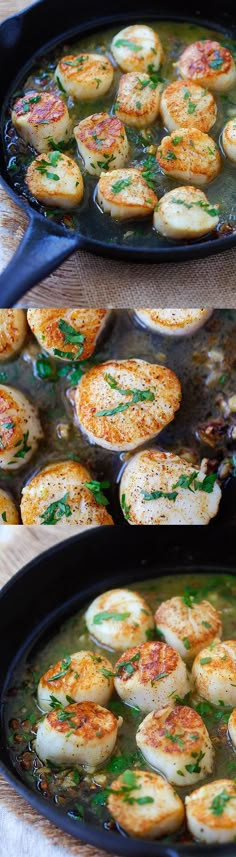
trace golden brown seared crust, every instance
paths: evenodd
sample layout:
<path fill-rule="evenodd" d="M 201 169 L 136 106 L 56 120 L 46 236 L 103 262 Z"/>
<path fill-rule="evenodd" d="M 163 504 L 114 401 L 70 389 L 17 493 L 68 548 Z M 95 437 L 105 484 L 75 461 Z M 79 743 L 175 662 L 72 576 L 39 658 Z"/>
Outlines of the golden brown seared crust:
<path fill-rule="evenodd" d="M 19 404 L 12 394 L 8 392 L 7 388 L 1 385 L 0 390 L 0 431 L 2 447 L 6 450 L 14 449 L 19 440 L 22 439 L 21 409 Z"/>
<path fill-rule="evenodd" d="M 174 631 L 180 640 L 187 636 L 191 648 L 200 643 L 204 645 L 204 641 L 209 642 L 209 636 L 214 638 L 222 633 L 222 625 L 220 616 L 212 605 L 206 600 L 192 604 L 191 608 L 186 605 L 181 597 L 177 596 L 161 604 L 156 611 L 155 616 L 156 625 L 164 625 Z M 201 614 L 206 620 L 206 625 L 201 622 Z"/>
<path fill-rule="evenodd" d="M 206 676 L 218 673 L 221 675 L 229 676 L 231 671 L 232 677 L 235 676 L 236 668 L 236 640 L 224 641 L 213 644 L 215 645 L 210 649 L 205 649 L 200 652 L 195 659 L 194 666 L 200 663 L 203 658 L 209 656 L 209 660 L 204 665 L 204 673 Z M 202 678 L 202 690 L 204 686 L 204 678 Z"/>
<path fill-rule="evenodd" d="M 120 79 L 115 109 L 117 114 L 121 120 L 131 126 L 144 127 L 155 121 L 159 111 L 160 96 L 157 87 L 153 88 L 152 82 L 148 74 L 135 72 L 122 75 Z"/>
<path fill-rule="evenodd" d="M 184 805 L 169 783 L 156 773 L 135 769 L 135 787 L 128 792 L 133 800 L 129 802 L 125 800 L 125 791 L 126 785 L 125 774 L 119 776 L 112 784 L 112 790 L 109 794 L 108 801 L 108 809 L 118 823 L 131 835 L 141 837 L 156 838 L 175 830 L 180 826 L 184 819 Z M 141 797 L 143 801 L 144 806 L 138 804 L 136 800 Z"/>
<path fill-rule="evenodd" d="M 73 735 L 83 735 L 83 741 L 87 740 L 88 742 L 96 738 L 97 739 L 103 738 L 107 735 L 112 734 L 117 728 L 117 719 L 114 714 L 96 703 L 90 702 L 84 702 L 82 703 L 76 703 L 69 705 L 65 709 L 68 714 L 68 720 L 60 720 L 58 713 L 58 709 L 54 710 L 47 715 L 47 719 L 51 727 L 60 733 L 65 734 L 73 727 Z"/>
<path fill-rule="evenodd" d="M 55 349 L 65 352 L 71 352 L 77 360 L 83 360 L 89 358 L 93 353 L 97 337 L 107 314 L 107 309 L 84 308 L 86 309 L 71 309 L 62 307 L 58 309 L 53 308 L 47 309 L 29 309 L 27 314 L 28 322 L 32 331 L 44 349 L 54 353 Z M 72 342 L 65 342 L 66 337 L 60 329 L 59 324 L 61 319 L 65 321 L 77 331 L 85 336 L 81 353 L 78 357 L 79 345 Z"/>
<path fill-rule="evenodd" d="M 171 120 L 175 123 L 175 128 L 186 127 L 196 127 L 203 132 L 208 132 L 216 120 L 217 112 L 217 108 L 215 100 L 212 94 L 196 84 L 189 81 L 185 83 L 181 81 L 173 81 L 162 94 L 160 111 L 165 125 L 165 116 L 166 108 L 170 116 Z"/>
<path fill-rule="evenodd" d="M 163 138 L 157 152 L 157 158 L 160 168 L 167 174 L 179 176 L 181 179 L 181 172 L 184 176 L 188 173 L 192 180 L 200 181 L 200 176 L 202 181 L 211 181 L 218 173 L 220 169 L 221 163 L 220 155 L 217 146 L 213 139 L 192 125 L 189 129 L 182 127 L 178 136 L 174 130 L 171 135 Z"/>
<path fill-rule="evenodd" d="M 182 752 L 185 756 L 189 751 L 198 752 L 202 747 L 202 731 L 204 727 L 202 719 L 198 713 L 189 707 L 180 705 L 172 709 L 169 707 L 164 708 L 161 712 L 157 711 L 152 711 L 152 721 L 153 729 L 150 729 L 150 722 L 145 730 L 145 720 L 142 726 L 142 736 L 145 740 L 145 731 L 147 735 L 149 746 L 158 747 L 161 741 L 161 747 L 162 753 L 174 754 Z M 176 744 L 167 733 L 174 737 L 181 734 L 182 744 L 180 739 Z"/>
<path fill-rule="evenodd" d="M 42 123 L 46 123 L 50 119 L 50 124 L 57 121 L 64 116 L 65 110 L 65 104 L 58 96 L 53 93 L 41 93 L 33 90 L 26 93 L 26 95 L 18 99 L 14 105 L 14 111 L 16 117 L 25 116 L 27 117 L 27 122 L 33 125 L 37 125 Z M 37 102 L 35 104 L 31 99 L 37 98 Z M 29 108 L 26 113 L 25 104 Z"/>
<path fill-rule="evenodd" d="M 199 321 L 199 324 L 204 322 L 212 312 L 212 310 L 204 308 L 170 308 L 148 309 L 142 307 L 135 309 L 135 313 L 145 313 L 147 317 L 153 325 L 153 326 L 158 325 L 158 330 L 162 327 L 166 333 L 166 326 L 174 331 L 173 332 L 186 329 Z M 196 191 L 196 188 L 192 188 L 193 191 Z M 146 321 L 143 317 L 142 322 Z"/>
<path fill-rule="evenodd" d="M 205 77 L 215 79 L 216 75 L 227 74 L 232 67 L 232 57 L 228 49 L 221 46 L 217 41 L 207 40 L 200 40 L 188 46 L 180 57 L 179 65 L 182 76 L 199 81 Z M 215 63 L 216 57 L 223 61 L 216 70 Z M 214 65 L 211 65 L 212 61 Z"/>
<path fill-rule="evenodd" d="M 77 56 L 82 60 L 78 63 L 75 61 L 79 58 L 72 54 L 64 56 L 60 61 L 57 68 L 66 76 L 67 80 L 73 80 L 75 77 L 80 83 L 86 82 L 89 77 L 95 78 L 95 63 L 97 66 L 97 70 L 99 73 L 99 78 L 101 82 L 107 75 L 108 71 L 113 73 L 112 65 L 109 59 L 105 56 L 97 54 L 81 53 Z"/>
<path fill-rule="evenodd" d="M 119 679 L 127 682 L 129 679 L 129 674 L 123 665 L 128 662 L 132 662 L 133 671 L 138 671 L 142 684 L 150 683 L 160 674 L 164 672 L 170 674 L 175 670 L 180 660 L 179 656 L 173 648 L 162 642 L 155 641 L 145 643 L 140 646 L 133 647 L 125 651 L 116 663 L 115 671 L 119 675 Z"/>
<path fill-rule="evenodd" d="M 186 799 L 186 804 L 192 815 L 200 824 L 209 826 L 211 830 L 218 829 L 226 829 L 230 830 L 235 827 L 236 814 L 235 813 L 236 805 L 235 801 L 236 797 L 236 783 L 227 778 L 208 783 L 193 791 Z M 225 803 L 225 807 L 221 813 L 214 813 L 212 810 L 212 803 L 214 799 L 222 793 L 226 791 L 227 795 L 233 796 L 234 800 L 230 800 Z"/>
<path fill-rule="evenodd" d="M 12 356 L 15 352 L 19 350 L 23 343 L 27 330 L 26 316 L 23 310 L 9 309 L 0 309 L 0 360 L 6 359 Z"/>
<path fill-rule="evenodd" d="M 83 693 L 91 688 L 91 684 L 93 677 L 97 678 L 99 673 L 104 682 L 102 669 L 111 670 L 111 664 L 107 659 L 100 654 L 98 659 L 90 651 L 82 651 L 70 656 L 70 664 L 64 676 L 54 679 L 54 675 L 59 675 L 63 670 L 63 661 L 61 660 L 48 669 L 48 671 L 41 677 L 40 682 L 42 688 L 51 688 L 54 693 L 64 690 L 73 699 L 79 684 L 83 689 Z M 112 675 L 109 679 L 113 684 Z"/>
<path fill-rule="evenodd" d="M 117 138 L 125 133 L 124 125 L 117 117 L 104 113 L 91 115 L 81 122 L 74 130 L 81 141 L 85 143 L 87 148 L 93 151 L 103 152 L 105 146 L 106 150 L 111 154 L 117 149 Z M 97 139 L 93 138 L 93 133 L 95 133 Z"/>
<path fill-rule="evenodd" d="M 6 524 L 11 525 L 15 525 L 20 523 L 18 511 L 12 498 L 4 490 L 0 489 L 0 525 Z"/>
<path fill-rule="evenodd" d="M 104 506 L 98 504 L 93 494 L 84 483 L 91 481 L 91 473 L 78 462 L 68 460 L 61 462 L 54 462 L 34 476 L 32 480 L 24 487 L 22 495 L 21 506 L 22 519 L 24 524 L 41 524 L 43 515 L 51 503 L 58 502 L 67 492 L 68 496 L 66 502 L 71 511 L 71 516 L 62 518 L 63 523 L 107 524 L 111 526 L 114 522 Z"/>
<path fill-rule="evenodd" d="M 153 190 L 150 188 L 142 174 L 142 170 L 137 168 L 121 168 L 123 169 L 114 170 L 107 172 L 102 172 L 98 185 L 98 200 L 101 206 L 106 210 L 103 204 L 103 196 L 106 204 L 110 204 L 111 208 L 115 204 L 116 214 L 111 215 L 123 219 L 124 215 L 123 210 L 127 208 L 129 218 L 135 217 L 140 215 L 145 216 L 150 215 L 153 211 L 158 201 L 157 197 Z M 117 192 L 114 187 L 118 181 L 125 182 L 121 190 Z"/>
<path fill-rule="evenodd" d="M 179 380 L 169 368 L 139 360 L 132 360 L 111 361 L 98 365 L 85 374 L 77 388 L 75 398 L 77 415 L 83 429 L 103 444 L 120 448 L 131 447 L 139 444 L 146 439 L 156 434 L 173 419 L 175 412 L 179 408 L 181 399 L 181 389 Z M 121 388 L 128 389 L 151 390 L 154 394 L 154 401 L 140 401 L 113 415 L 95 416 L 101 411 L 114 408 L 130 401 L 130 396 L 121 395 L 116 389 L 112 388 L 106 380 L 107 375 L 112 376 Z"/>

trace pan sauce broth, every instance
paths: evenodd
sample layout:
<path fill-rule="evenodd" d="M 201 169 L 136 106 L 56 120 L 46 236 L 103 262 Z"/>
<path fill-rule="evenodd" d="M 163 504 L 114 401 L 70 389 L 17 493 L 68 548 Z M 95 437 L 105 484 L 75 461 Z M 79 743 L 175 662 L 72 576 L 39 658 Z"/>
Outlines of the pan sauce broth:
<path fill-rule="evenodd" d="M 119 222 L 102 213 L 96 202 L 96 187 L 98 179 L 87 174 L 73 138 L 66 152 L 78 162 L 85 180 L 85 192 L 82 204 L 70 214 L 65 214 L 44 208 L 31 197 L 24 182 L 26 170 L 34 155 L 34 151 L 17 136 L 9 118 L 5 128 L 5 150 L 7 166 L 12 184 L 23 199 L 28 199 L 40 211 L 60 224 L 79 230 L 87 238 L 93 237 L 101 240 L 101 228 L 103 238 L 106 242 L 117 243 L 131 247 L 155 248 L 159 242 L 167 241 L 157 234 L 152 225 L 152 219 L 148 217 L 143 220 Z M 107 95 L 92 101 L 76 102 L 58 89 L 54 79 L 54 74 L 58 59 L 69 52 L 91 51 L 106 54 L 114 64 L 110 49 L 111 40 L 121 27 L 118 27 L 96 33 L 58 47 L 54 53 L 42 58 L 27 79 L 20 83 L 12 98 L 11 107 L 16 97 L 31 89 L 39 91 L 55 91 L 67 104 L 74 127 L 81 120 L 96 112 L 113 112 L 121 70 L 115 67 L 114 81 Z M 236 209 L 235 165 L 225 158 L 221 145 L 221 133 L 225 123 L 236 116 L 236 85 L 223 95 L 215 94 L 218 111 L 217 121 L 209 133 L 220 146 L 222 157 L 222 169 L 216 179 L 204 188 L 212 204 L 220 203 L 220 221 L 218 229 L 210 236 L 216 238 L 222 226 L 235 228 Z M 236 57 L 236 43 L 229 36 L 194 24 L 158 21 L 154 22 L 146 22 L 158 32 L 164 48 L 165 58 L 160 68 L 160 91 L 178 77 L 177 70 L 173 66 L 186 46 L 200 39 L 215 39 L 228 48 Z M 136 166 L 142 164 L 149 158 L 148 151 L 150 146 L 158 147 L 165 133 L 160 117 L 156 122 L 142 133 L 138 130 L 126 127 L 130 148 L 130 156 L 126 166 Z M 158 198 L 182 183 L 163 175 L 156 161 L 155 170 L 155 188 Z M 153 171 L 153 160 L 150 165 Z"/>
<path fill-rule="evenodd" d="M 182 388 L 182 401 L 180 409 L 174 420 L 158 435 L 157 442 L 158 447 L 182 454 L 189 453 L 194 464 L 199 464 L 204 455 L 219 461 L 226 458 L 234 462 L 229 473 L 236 472 L 236 459 L 230 434 L 235 422 L 234 414 L 224 416 L 223 409 L 228 397 L 236 391 L 236 310 L 216 310 L 208 322 L 193 336 L 176 338 L 155 334 L 134 322 L 133 313 L 118 309 L 109 319 L 92 358 L 84 363 L 70 364 L 43 356 L 39 346 L 32 334 L 28 338 L 20 355 L 12 361 L 0 365 L 0 383 L 5 383 L 22 390 L 39 409 L 39 414 L 44 432 L 44 439 L 30 462 L 18 472 L 0 471 L 0 486 L 9 490 L 19 503 L 23 486 L 35 473 L 54 460 L 77 458 L 93 472 L 93 478 L 100 480 L 108 479 L 112 487 L 106 492 L 111 502 L 109 509 L 116 522 L 125 523 L 119 508 L 117 484 L 122 467 L 129 457 L 128 453 L 114 453 L 89 442 L 74 424 L 72 403 L 69 398 L 81 374 L 80 366 L 84 371 L 94 364 L 111 359 L 138 358 L 168 366 L 179 376 Z M 198 426 L 219 418 L 224 422 L 219 449 L 206 445 L 202 436 L 196 434 Z M 211 355 L 215 354 L 222 357 L 221 362 L 213 362 Z M 45 377 L 38 377 L 38 371 L 45 373 Z M 230 509 L 231 521 L 234 511 Z M 155 445 L 155 438 L 150 444 Z"/>
<path fill-rule="evenodd" d="M 41 715 L 36 702 L 36 689 L 40 676 L 52 665 L 63 657 L 81 649 L 87 649 L 98 655 L 105 654 L 114 665 L 120 654 L 105 649 L 95 644 L 86 630 L 83 609 L 66 621 L 52 639 L 28 656 L 25 662 L 19 665 L 13 678 L 5 707 L 5 720 L 8 746 L 13 764 L 30 787 L 40 792 L 73 818 L 103 825 L 107 829 L 117 829 L 111 818 L 105 805 L 106 789 L 123 770 L 143 767 L 144 771 L 150 768 L 137 749 L 135 739 L 136 730 L 146 714 L 123 704 L 115 692 L 106 707 L 124 718 L 123 726 L 119 732 L 116 748 L 107 763 L 93 774 L 89 774 L 81 767 L 63 769 L 50 765 L 42 765 L 34 753 L 33 744 L 36 725 Z M 223 631 L 222 639 L 236 638 L 236 578 L 227 574 L 215 575 L 206 574 L 179 574 L 132 584 L 129 588 L 137 591 L 146 599 L 152 611 L 164 600 L 184 593 L 185 588 L 189 586 L 221 612 Z M 212 739 L 216 755 L 213 773 L 190 788 L 175 788 L 182 798 L 199 785 L 223 777 L 236 778 L 236 754 L 227 736 L 227 722 L 232 709 L 222 706 L 214 708 L 208 705 L 205 711 L 200 711 Z M 165 837 L 165 841 L 189 841 L 189 833 L 183 828 L 177 836 Z M 187 703 L 198 709 L 199 701 L 193 694 Z"/>
<path fill-rule="evenodd" d="M 117 485 L 122 467 L 129 457 L 128 453 L 112 452 L 89 442 L 74 424 L 72 403 L 69 397 L 73 395 L 74 385 L 80 381 L 81 373 L 93 365 L 111 359 L 138 358 L 168 366 L 179 377 L 182 388 L 182 400 L 180 409 L 174 420 L 158 435 L 157 442 L 158 447 L 181 454 L 188 452 L 194 464 L 199 464 L 203 456 L 218 458 L 220 462 L 224 457 L 232 459 L 234 445 L 229 435 L 235 421 L 234 414 L 224 416 L 223 408 L 228 396 L 232 396 L 236 389 L 236 310 L 216 310 L 208 322 L 194 336 L 177 338 L 155 334 L 134 322 L 133 313 L 123 310 L 113 311 L 92 357 L 84 363 L 70 364 L 43 356 L 39 345 L 31 333 L 20 355 L 12 361 L 0 365 L 0 383 L 5 383 L 22 390 L 38 408 L 45 438 L 30 462 L 18 472 L 0 470 L 0 486 L 9 490 L 19 503 L 23 486 L 35 473 L 54 460 L 62 460 L 73 457 L 92 470 L 95 479 L 108 479 L 112 487 L 107 493 L 111 501 L 109 509 L 116 522 L 124 523 L 117 497 Z M 220 447 L 206 445 L 203 437 L 196 434 L 198 426 L 218 418 L 222 419 L 225 429 L 222 433 Z M 214 352 L 223 358 L 220 362 L 213 362 L 211 356 Z M 155 439 L 145 446 L 156 444 Z M 233 472 L 236 467 L 236 457 L 233 465 Z M 45 373 L 45 377 L 39 377 L 39 373 Z"/>

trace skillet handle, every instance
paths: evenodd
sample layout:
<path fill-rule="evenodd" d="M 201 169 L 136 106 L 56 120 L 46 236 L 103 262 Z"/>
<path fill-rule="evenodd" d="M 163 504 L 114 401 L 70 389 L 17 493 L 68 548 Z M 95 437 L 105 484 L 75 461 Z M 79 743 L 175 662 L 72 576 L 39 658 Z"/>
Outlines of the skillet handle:
<path fill-rule="evenodd" d="M 61 227 L 47 219 L 45 222 L 35 213 L 30 216 L 28 227 L 24 236 L 11 261 L 0 276 L 0 308 L 10 308 L 30 289 L 44 279 L 57 267 L 77 249 L 81 246 L 81 240 L 76 232 L 67 232 Z"/>

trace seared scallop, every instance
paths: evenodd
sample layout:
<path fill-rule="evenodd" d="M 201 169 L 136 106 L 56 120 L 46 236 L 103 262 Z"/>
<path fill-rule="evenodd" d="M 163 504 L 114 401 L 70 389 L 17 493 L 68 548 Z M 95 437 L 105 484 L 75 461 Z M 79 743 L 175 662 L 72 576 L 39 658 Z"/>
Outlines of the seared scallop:
<path fill-rule="evenodd" d="M 0 489 L 0 525 L 15 525 L 20 523 L 18 511 L 15 504 L 13 500 L 9 495 L 7 491 Z"/>
<path fill-rule="evenodd" d="M 76 361 L 88 359 L 93 354 L 96 344 L 98 338 L 103 329 L 109 313 L 106 309 L 87 308 L 83 309 L 73 309 L 63 307 L 59 308 L 29 309 L 27 315 L 29 326 L 36 337 L 42 349 L 46 351 L 53 357 L 64 360 Z"/>
<path fill-rule="evenodd" d="M 120 486 L 120 500 L 124 515 L 130 524 L 156 525 L 189 524 L 199 525 L 207 524 L 217 514 L 221 497 L 221 490 L 217 482 L 213 482 L 214 477 L 206 477 L 203 469 L 197 471 L 182 458 L 177 455 L 152 448 L 138 453 L 130 459 L 122 474 Z"/>
<path fill-rule="evenodd" d="M 193 665 L 192 674 L 196 691 L 198 695 L 208 700 L 213 704 L 218 705 L 222 703 L 227 706 L 236 706 L 236 641 L 231 640 L 222 642 L 213 643 L 209 646 L 201 650 L 195 659 Z"/>
<path fill-rule="evenodd" d="M 28 462 L 37 448 L 39 441 L 43 435 L 42 429 L 39 421 L 36 409 L 21 391 L 6 385 L 0 385 L 0 467 L 7 470 L 19 469 Z"/>
<path fill-rule="evenodd" d="M 227 779 L 220 779 L 206 784 L 195 790 L 186 797 L 186 804 L 187 824 L 190 832 L 195 840 L 217 845 L 234 841 L 235 843 L 236 827 L 236 785 L 234 781 Z"/>
<path fill-rule="evenodd" d="M 102 171 L 111 170 L 122 167 L 125 163 L 127 159 L 129 148 L 127 137 L 123 123 L 116 116 L 111 116 L 107 113 L 96 113 L 82 120 L 74 129 L 74 134 L 78 147 L 79 152 L 83 159 L 85 167 L 88 173 L 99 176 Z"/>
<path fill-rule="evenodd" d="M 75 161 L 60 152 L 54 151 L 48 154 L 40 154 L 29 166 L 26 173 L 26 182 L 31 193 L 41 204 L 49 206 L 55 206 L 69 211 L 80 203 L 84 192 L 83 178 L 79 168 Z"/>
<path fill-rule="evenodd" d="M 12 122 L 18 134 L 30 145 L 39 152 L 47 152 L 51 147 L 50 140 L 55 144 L 69 139 L 71 131 L 71 122 L 67 107 L 63 100 L 53 93 L 41 92 L 31 90 L 22 97 L 17 99 L 12 110 Z"/>
<path fill-rule="evenodd" d="M 228 721 L 228 732 L 231 740 L 234 747 L 236 747 L 236 709 L 235 707 L 231 714 Z"/>
<path fill-rule="evenodd" d="M 162 773 L 170 783 L 180 786 L 190 785 L 202 779 L 212 772 L 214 761 L 214 750 L 208 732 L 200 715 L 190 707 L 181 705 L 173 707 L 169 704 L 160 710 L 155 710 L 148 714 L 140 725 L 136 735 L 137 744 L 148 764 Z"/>
<path fill-rule="evenodd" d="M 114 170 L 110 172 L 102 172 L 98 183 L 97 192 L 97 201 L 104 212 L 111 215 L 111 217 L 121 220 L 146 216 L 152 213 L 158 201 L 155 193 L 149 186 L 143 177 L 141 170 L 134 168 Z"/>
<path fill-rule="evenodd" d="M 76 389 L 75 402 L 77 415 L 81 429 L 85 432 L 91 441 L 109 449 L 120 450 L 132 449 L 156 435 L 174 418 L 175 412 L 179 408 L 181 399 L 181 391 L 180 384 L 175 374 L 166 367 L 136 359 L 128 360 L 114 360 L 95 366 L 84 375 Z"/>
<path fill-rule="evenodd" d="M 200 651 L 222 636 L 222 625 L 219 612 L 207 601 L 191 595 L 191 591 L 186 590 L 183 596 L 176 596 L 166 601 L 162 602 L 156 611 L 155 616 L 155 620 L 157 629 L 164 637 L 166 642 L 178 651 L 182 658 L 187 662 L 193 660 Z"/>
<path fill-rule="evenodd" d="M 223 130 L 222 141 L 224 150 L 226 155 L 232 162 L 236 163 L 236 117 L 228 122 L 226 124 Z"/>
<path fill-rule="evenodd" d="M 116 115 L 123 122 L 127 125 L 132 127 L 143 128 L 148 126 L 155 122 L 159 112 L 160 96 L 157 84 L 145 73 L 132 72 L 121 76 L 119 86 L 115 107 Z"/>
<path fill-rule="evenodd" d="M 193 127 L 197 128 L 201 131 L 207 133 L 215 123 L 217 116 L 217 106 L 214 97 L 210 92 L 198 85 L 190 81 L 186 84 L 181 81 L 173 81 L 164 91 L 161 96 L 160 111 L 164 126 L 171 132 L 182 127 Z"/>
<path fill-rule="evenodd" d="M 236 72 L 234 60 L 229 50 L 225 47 L 221 46 L 219 42 L 207 39 L 198 41 L 188 46 L 181 55 L 177 65 L 181 75 L 187 82 L 192 81 L 218 92 L 225 92 L 235 83 L 236 77 Z"/>
<path fill-rule="evenodd" d="M 163 58 L 163 51 L 160 39 L 157 33 L 151 27 L 141 24 L 137 24 L 126 27 L 114 36 L 111 45 L 111 51 L 117 63 L 124 72 L 147 72 L 151 70 L 158 70 Z"/>
<path fill-rule="evenodd" d="M 103 706 L 108 702 L 113 690 L 112 665 L 108 659 L 102 656 L 96 656 L 92 651 L 81 651 L 64 657 L 54 665 L 50 667 L 46 673 L 42 676 L 39 682 L 37 695 L 39 705 L 42 711 L 47 712 L 51 710 L 52 706 L 53 696 L 62 706 L 66 706 L 72 701 L 78 703 L 91 701 Z"/>
<path fill-rule="evenodd" d="M 58 462 L 56 460 L 42 470 L 23 488 L 21 504 L 21 511 L 23 524 L 56 524 L 60 522 L 67 525 L 79 524 L 84 525 L 91 525 L 114 524 L 105 506 L 105 496 L 101 504 L 101 493 L 97 489 L 103 488 L 103 483 L 93 480 L 89 471 L 78 462 L 71 460 Z"/>
<path fill-rule="evenodd" d="M 87 610 L 85 617 L 88 630 L 93 635 L 100 644 L 115 650 L 121 651 L 133 645 L 139 645 L 147 640 L 154 629 L 154 622 L 152 612 L 141 595 L 128 589 L 112 589 L 95 598 Z"/>
<path fill-rule="evenodd" d="M 163 138 L 157 152 L 157 158 L 159 165 L 164 173 L 169 176 L 187 183 L 192 183 L 198 185 L 203 185 L 213 180 L 219 172 L 221 167 L 221 159 L 217 145 L 211 137 L 193 126 L 189 128 L 179 128 L 176 133 L 174 130 L 171 135 Z"/>
<path fill-rule="evenodd" d="M 94 53 L 86 53 L 82 52 L 76 56 L 71 54 L 63 57 L 58 63 L 55 74 L 56 79 L 66 93 L 76 100 L 92 100 L 104 96 L 108 91 L 113 81 L 114 70 L 110 60 L 105 56 Z"/>
<path fill-rule="evenodd" d="M 214 311 L 210 308 L 161 308 L 155 309 L 135 308 L 135 316 L 140 323 L 155 333 L 161 333 L 172 336 L 182 336 L 194 334 L 198 329 L 204 325 Z"/>
<path fill-rule="evenodd" d="M 27 324 L 25 312 L 20 309 L 0 309 L 0 361 L 7 360 L 14 356 L 21 348 L 24 342 L 27 330 Z"/>
<path fill-rule="evenodd" d="M 122 718 L 117 718 L 113 713 L 93 702 L 87 701 L 80 703 L 70 704 L 66 708 L 56 709 L 47 714 L 39 723 L 35 744 L 36 753 L 42 761 L 48 760 L 53 763 L 64 766 L 83 765 L 87 768 L 93 768 L 103 764 L 111 754 L 116 743 L 118 729 L 122 724 Z"/>
<path fill-rule="evenodd" d="M 204 192 L 194 187 L 187 186 L 175 189 L 165 194 L 156 206 L 154 214 L 154 226 L 157 232 L 171 239 L 189 240 L 199 238 L 208 233 L 216 229 L 219 221 L 219 206 L 210 204 Z"/>
<path fill-rule="evenodd" d="M 108 808 L 115 821 L 129 835 L 141 838 L 156 839 L 174 832 L 180 827 L 184 819 L 184 807 L 181 799 L 170 785 L 160 776 L 152 772 L 134 769 L 126 771 L 111 784 L 111 790 L 108 797 Z"/>
<path fill-rule="evenodd" d="M 189 690 L 190 686 L 186 666 L 179 655 L 173 648 L 162 642 L 154 641 L 127 649 L 117 662 L 115 668 L 115 689 L 124 702 L 132 706 L 138 706 L 141 710 L 150 711 L 156 708 L 161 708 L 168 704 L 171 696 L 176 692 L 182 699 Z"/>

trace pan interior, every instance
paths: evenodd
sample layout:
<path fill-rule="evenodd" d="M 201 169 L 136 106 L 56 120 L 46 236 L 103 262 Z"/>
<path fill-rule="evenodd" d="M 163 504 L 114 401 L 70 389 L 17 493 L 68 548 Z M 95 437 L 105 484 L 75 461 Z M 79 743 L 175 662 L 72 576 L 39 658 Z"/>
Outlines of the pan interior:
<path fill-rule="evenodd" d="M 10 673 L 4 701 L 3 712 L 5 736 L 11 767 L 16 770 L 17 774 L 34 793 L 39 792 L 49 804 L 56 804 L 59 815 L 90 825 L 94 825 L 105 833 L 111 830 L 122 833 L 113 825 L 105 804 L 107 794 L 106 790 L 119 773 L 128 768 L 143 768 L 147 770 L 148 766 L 136 749 L 135 734 L 145 714 L 134 708 L 127 708 L 115 694 L 107 705 L 116 715 L 124 716 L 124 725 L 113 755 L 99 771 L 101 781 L 96 782 L 96 776 L 78 767 L 73 769 L 57 768 L 47 763 L 41 768 L 33 749 L 35 723 L 41 715 L 36 703 L 36 690 L 39 677 L 52 664 L 61 658 L 81 649 L 89 649 L 97 656 L 106 655 L 114 666 L 119 654 L 103 649 L 92 640 L 87 633 L 84 620 L 85 598 L 89 604 L 91 597 L 82 592 L 64 607 L 64 614 L 47 622 L 47 629 L 40 632 L 36 627 L 33 639 L 23 653 L 19 652 L 18 659 Z M 137 591 L 143 596 L 154 612 L 162 600 L 191 591 L 200 599 L 207 598 L 215 608 L 222 612 L 223 639 L 234 638 L 236 595 L 236 583 L 235 576 L 216 570 L 213 575 L 207 567 L 187 569 L 174 568 L 157 574 L 154 565 L 148 569 L 148 578 L 144 579 L 144 572 L 139 569 L 135 581 L 135 572 L 126 574 L 125 585 L 122 572 L 119 583 Z M 213 773 L 200 783 L 223 777 L 235 778 L 236 774 L 235 754 L 227 738 L 227 721 L 231 710 L 221 704 L 216 710 L 209 706 L 200 712 L 215 745 L 216 761 Z M 182 828 L 177 835 L 162 839 L 164 845 L 191 841 L 188 833 Z M 186 702 L 198 710 L 199 700 L 193 696 Z M 117 585 L 117 581 L 108 580 L 103 586 L 103 590 Z M 183 799 L 189 788 L 176 788 Z M 97 591 L 101 591 L 101 581 L 97 586 Z"/>
<path fill-rule="evenodd" d="M 131 220 L 120 222 L 102 213 L 96 201 L 96 191 L 97 179 L 85 173 L 82 159 L 77 155 L 75 140 L 71 144 L 67 153 L 78 160 L 85 180 L 85 193 L 81 205 L 69 215 L 59 211 L 43 207 L 31 197 L 25 184 L 25 173 L 29 164 L 34 157 L 34 150 L 24 144 L 15 133 L 9 117 L 9 109 L 18 94 L 22 94 L 30 88 L 41 92 L 56 88 L 53 79 L 58 58 L 69 51 L 94 51 L 107 54 L 111 60 L 110 47 L 111 40 L 121 25 L 79 34 L 71 39 L 68 38 L 45 54 L 37 55 L 26 72 L 22 72 L 11 94 L 4 130 L 4 143 L 6 174 L 12 186 L 24 202 L 29 202 L 39 212 L 59 224 L 77 230 L 86 241 L 101 241 L 101 235 L 106 244 L 123 249 L 150 252 L 163 248 L 178 248 L 190 246 L 185 242 L 169 241 L 158 235 L 152 226 L 152 218 L 145 218 L 137 221 Z M 198 39 L 205 38 L 217 39 L 235 55 L 235 44 L 229 32 L 220 31 L 209 25 L 209 29 L 199 23 L 170 20 L 153 20 L 153 27 L 158 31 L 165 50 L 165 59 L 160 71 L 161 79 L 160 88 L 162 89 L 177 76 L 173 67 L 185 46 Z M 154 187 L 158 198 L 181 183 L 162 174 L 149 150 L 158 145 L 166 132 L 158 119 L 154 126 L 149 129 L 145 138 L 138 130 L 130 128 L 126 129 L 130 147 L 130 157 L 127 165 L 135 166 L 148 161 L 154 177 Z M 234 187 L 235 168 L 222 154 L 222 170 L 215 180 L 206 187 L 206 192 L 212 205 L 220 202 L 220 223 L 218 229 L 210 235 L 213 241 L 230 234 L 234 231 L 236 212 L 236 199 Z M 57 93 L 68 102 L 69 110 L 74 126 L 79 121 L 94 112 L 113 111 L 116 97 L 117 87 L 121 72 L 116 66 L 113 86 L 107 95 L 97 101 L 74 103 L 67 99 L 63 92 Z M 221 130 L 226 121 L 235 115 L 236 107 L 236 86 L 223 96 L 217 94 L 218 118 L 210 134 L 221 147 Z M 199 242 L 205 244 L 209 239 L 209 234 Z"/>

